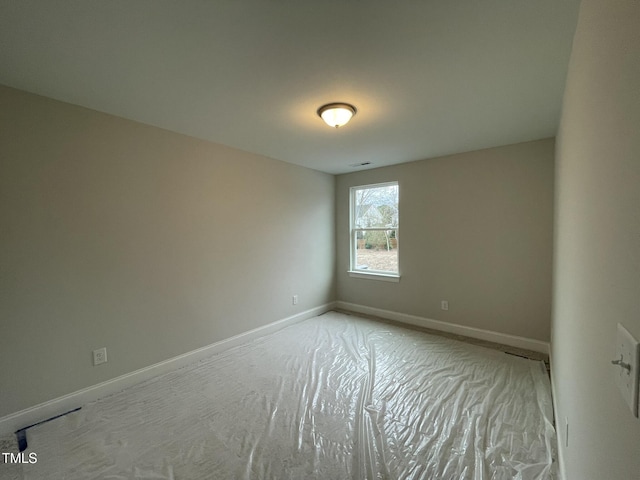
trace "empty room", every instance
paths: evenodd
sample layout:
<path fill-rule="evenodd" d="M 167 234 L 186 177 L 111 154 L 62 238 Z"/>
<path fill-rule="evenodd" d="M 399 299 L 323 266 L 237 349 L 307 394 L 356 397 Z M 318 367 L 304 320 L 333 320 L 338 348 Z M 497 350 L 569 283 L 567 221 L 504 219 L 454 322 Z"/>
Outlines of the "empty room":
<path fill-rule="evenodd" d="M 156 1 L 0 0 L 0 479 L 397 479 L 640 480 L 640 420 L 638 416 L 640 341 L 640 4 L 634 0 L 323 1 L 264 0 Z"/>

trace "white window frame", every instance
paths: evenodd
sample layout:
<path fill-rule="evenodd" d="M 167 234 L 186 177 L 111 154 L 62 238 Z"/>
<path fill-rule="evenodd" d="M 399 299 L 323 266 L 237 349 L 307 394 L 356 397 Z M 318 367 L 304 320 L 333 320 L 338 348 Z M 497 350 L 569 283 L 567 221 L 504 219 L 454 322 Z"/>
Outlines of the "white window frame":
<path fill-rule="evenodd" d="M 400 202 L 400 190 L 398 181 L 391 181 L 382 183 L 354 186 L 350 187 L 349 194 L 350 209 L 349 222 L 350 250 L 350 259 L 349 276 L 356 278 L 362 278 L 379 280 L 393 282 L 399 282 L 400 276 L 400 238 L 399 219 L 400 215 L 398 210 L 398 226 L 392 229 L 396 231 L 398 262 L 398 272 L 357 269 L 356 261 L 357 259 L 357 233 L 360 231 L 386 231 L 390 230 L 389 228 L 377 227 L 364 228 L 355 226 L 356 212 L 356 202 L 355 193 L 359 190 L 377 188 L 396 185 L 398 188 L 398 205 Z"/>

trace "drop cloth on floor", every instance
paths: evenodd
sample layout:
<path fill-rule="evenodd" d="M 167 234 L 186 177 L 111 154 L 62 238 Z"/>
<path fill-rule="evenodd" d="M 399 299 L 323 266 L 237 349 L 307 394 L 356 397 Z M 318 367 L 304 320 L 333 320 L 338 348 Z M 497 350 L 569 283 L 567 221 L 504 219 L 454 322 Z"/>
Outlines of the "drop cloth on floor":
<path fill-rule="evenodd" d="M 298 324 L 84 406 L 81 410 L 28 430 L 28 452 L 37 452 L 38 463 L 22 467 L 24 479 L 285 479 L 555 479 L 553 461 L 555 446 L 549 383 L 544 364 L 438 336 L 344 314 L 332 312 Z"/>

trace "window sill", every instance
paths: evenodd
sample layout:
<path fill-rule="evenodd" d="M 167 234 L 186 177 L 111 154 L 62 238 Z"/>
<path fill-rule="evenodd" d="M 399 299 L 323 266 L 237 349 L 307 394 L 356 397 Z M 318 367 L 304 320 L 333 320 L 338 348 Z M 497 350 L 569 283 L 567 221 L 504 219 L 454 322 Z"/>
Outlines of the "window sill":
<path fill-rule="evenodd" d="M 377 273 L 373 272 L 353 271 L 351 269 L 348 273 L 350 277 L 357 278 L 361 278 L 381 281 L 392 282 L 396 283 L 400 281 L 400 275 L 394 274 Z"/>

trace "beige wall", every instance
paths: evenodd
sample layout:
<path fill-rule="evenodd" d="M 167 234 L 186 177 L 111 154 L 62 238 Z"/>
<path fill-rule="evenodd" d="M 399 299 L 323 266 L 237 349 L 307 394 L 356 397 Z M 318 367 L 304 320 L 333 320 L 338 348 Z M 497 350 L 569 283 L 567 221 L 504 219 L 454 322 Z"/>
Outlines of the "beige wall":
<path fill-rule="evenodd" d="M 623 323 L 636 339 L 640 339 L 640 3 L 633 0 L 583 0 L 573 46 L 557 148 L 557 170 L 554 310 L 552 333 L 552 370 L 560 437 L 559 445 L 567 480 L 637 480 L 640 476 L 640 420 L 633 417 L 614 384 L 617 368 L 609 363 L 614 357 L 617 322 Z M 565 447 L 565 418 L 569 421 L 569 446 Z"/>
<path fill-rule="evenodd" d="M 551 307 L 554 145 L 553 138 L 537 141 L 421 161 L 338 176 L 336 185 L 337 289 L 339 300 L 548 342 Z M 393 283 L 349 277 L 349 187 L 398 180 L 400 188 L 400 283 Z M 447 313 L 439 308 L 442 299 L 450 301 Z"/>
<path fill-rule="evenodd" d="M 334 300 L 334 177 L 329 175 L 0 86 L 0 416 L 37 404 Z M 92 368 L 91 350 L 107 346 L 109 363 Z M 291 295 L 299 294 L 299 305 L 292 306 Z"/>

